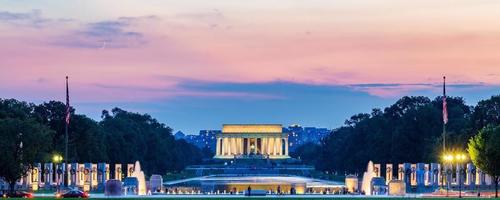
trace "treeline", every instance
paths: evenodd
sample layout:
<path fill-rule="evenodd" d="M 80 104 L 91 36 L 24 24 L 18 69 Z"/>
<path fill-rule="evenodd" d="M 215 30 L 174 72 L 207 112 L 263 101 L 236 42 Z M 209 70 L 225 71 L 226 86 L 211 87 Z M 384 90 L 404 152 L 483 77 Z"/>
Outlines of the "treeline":
<path fill-rule="evenodd" d="M 101 122 L 96 121 L 84 115 L 74 113 L 74 109 L 72 107 L 69 129 L 68 162 L 92 162 L 123 163 L 121 164 L 132 163 L 137 160 L 141 162 L 141 166 L 147 174 L 157 173 L 164 174 L 170 171 L 181 171 L 185 166 L 199 162 L 203 156 L 201 150 L 183 140 L 175 140 L 172 134 L 172 129 L 153 118 L 149 115 L 130 112 L 117 108 L 110 111 L 103 110 Z M 28 136 L 33 135 L 26 127 L 33 127 L 41 132 L 31 141 L 24 141 L 24 150 L 15 152 L 9 152 L 5 149 L 1 152 L 16 155 L 33 155 L 34 158 L 28 161 L 50 162 L 52 155 L 57 154 L 64 155 L 65 140 L 65 118 L 66 107 L 63 102 L 51 101 L 37 105 L 12 99 L 0 99 L 0 133 L 3 140 L 1 146 L 6 147 L 10 146 L 14 147 L 20 145 L 16 138 L 27 140 Z M 26 148 L 27 144 L 42 145 L 36 148 L 36 154 L 30 154 Z M 22 127 L 12 127 L 13 121 L 22 125 Z M 12 163 L 19 162 L 18 158 L 13 157 Z M 28 132 L 20 136 L 14 132 Z M 4 160 L 2 165 L 10 162 Z"/>
<path fill-rule="evenodd" d="M 392 105 L 383 109 L 373 109 L 371 113 L 363 113 L 357 114 L 345 121 L 345 125 L 335 130 L 318 145 L 308 144 L 299 148 L 294 154 L 310 164 L 314 164 L 318 170 L 335 171 L 342 174 L 346 172 L 351 173 L 362 172 L 366 170 L 366 166 L 369 160 L 379 163 L 392 163 L 396 164 L 407 162 L 413 163 L 422 162 L 439 162 L 442 154 L 442 134 L 443 130 L 442 105 L 442 97 L 438 97 L 433 100 L 426 97 L 409 97 L 405 96 Z M 448 113 L 449 120 L 446 126 L 446 139 L 447 147 L 452 149 L 466 151 L 467 141 L 481 129 L 488 125 L 500 125 L 500 96 L 494 96 L 489 99 L 481 101 L 476 106 L 468 106 L 461 97 L 447 97 Z"/>

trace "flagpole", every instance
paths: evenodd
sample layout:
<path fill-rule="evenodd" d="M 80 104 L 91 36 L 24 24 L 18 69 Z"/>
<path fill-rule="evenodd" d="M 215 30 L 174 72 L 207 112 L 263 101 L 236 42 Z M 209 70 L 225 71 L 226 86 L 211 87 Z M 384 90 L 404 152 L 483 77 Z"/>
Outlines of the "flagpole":
<path fill-rule="evenodd" d="M 446 77 L 444 75 L 443 77 L 443 94 L 442 98 L 443 104 L 442 102 L 443 109 L 442 107 L 443 128 L 442 136 L 443 140 L 443 155 L 447 154 L 446 153 L 446 123 L 447 113 L 445 114 L 447 111 L 446 104 L 446 95 L 445 86 L 446 82 L 445 81 Z M 441 188 L 444 188 L 444 182 L 446 176 L 446 197 L 448 197 L 449 183 L 449 181 L 447 175 L 447 167 L 446 165 L 445 167 L 443 162 L 442 171 L 443 172 L 444 172 L 441 177 Z"/>
<path fill-rule="evenodd" d="M 446 153 L 446 123 L 443 119 L 443 134 L 442 132 L 443 140 L 443 153 Z M 446 89 L 445 91 L 446 85 L 446 78 L 447 77 L 443 76 L 443 106 L 445 106 L 444 101 L 446 101 Z M 448 108 L 443 107 L 443 110 Z M 444 115 L 443 117 L 444 120 Z M 442 113 L 444 114 L 444 112 Z M 447 119 L 447 116 L 446 117 Z"/>
<path fill-rule="evenodd" d="M 64 168 L 63 181 L 64 187 L 67 187 L 67 180 L 66 175 L 68 172 L 67 173 L 68 148 L 68 128 L 69 122 L 68 124 L 67 115 L 70 113 L 66 113 L 65 119 L 65 154 L 64 158 L 65 164 Z M 69 112 L 69 93 L 68 80 L 68 76 L 66 76 L 66 103 L 67 109 L 66 107 L 66 112 Z"/>

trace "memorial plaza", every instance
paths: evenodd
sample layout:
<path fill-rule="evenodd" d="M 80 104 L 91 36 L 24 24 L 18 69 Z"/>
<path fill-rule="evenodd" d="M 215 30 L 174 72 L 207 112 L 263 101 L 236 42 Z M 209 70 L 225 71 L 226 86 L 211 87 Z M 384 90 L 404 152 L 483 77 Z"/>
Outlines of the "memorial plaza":
<path fill-rule="evenodd" d="M 346 174 L 344 179 L 335 181 L 315 178 L 310 177 L 315 168 L 300 163 L 288 155 L 288 135 L 282 132 L 282 126 L 278 124 L 225 124 L 222 128 L 222 132 L 217 135 L 216 153 L 213 159 L 214 164 L 194 165 L 188 167 L 184 170 L 196 175 L 192 178 L 169 181 L 164 181 L 161 175 L 151 175 L 147 181 L 139 162 L 131 163 L 70 163 L 66 166 L 62 163 L 36 163 L 34 168 L 27 173 L 18 183 L 16 188 L 31 191 L 49 191 L 60 188 L 66 183 L 70 188 L 75 188 L 92 193 L 94 197 L 149 197 L 219 197 L 230 198 L 236 195 L 244 195 L 250 192 L 264 196 L 269 195 L 275 195 L 306 198 L 319 197 L 354 197 L 367 196 L 388 197 L 451 196 L 456 195 L 458 190 L 462 191 L 491 190 L 493 185 L 492 178 L 478 169 L 471 163 L 457 165 L 434 163 L 413 163 L 381 164 L 369 162 L 365 173 L 357 175 Z M 474 196 L 469 191 L 463 196 Z M 7 186 L 2 185 L 4 191 Z"/>

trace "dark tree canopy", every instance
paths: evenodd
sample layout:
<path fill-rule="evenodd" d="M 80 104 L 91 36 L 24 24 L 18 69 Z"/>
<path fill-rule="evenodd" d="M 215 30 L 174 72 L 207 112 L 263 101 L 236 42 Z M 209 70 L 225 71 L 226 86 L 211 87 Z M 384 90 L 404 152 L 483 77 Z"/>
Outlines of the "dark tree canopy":
<path fill-rule="evenodd" d="M 329 170 L 352 173 L 363 172 L 369 159 L 377 163 L 432 162 L 437 162 L 442 152 L 442 132 L 443 128 L 442 109 L 442 97 L 438 97 L 433 100 L 426 97 L 409 97 L 405 96 L 384 109 L 374 109 L 369 113 L 362 113 L 354 115 L 345 121 L 345 125 L 335 130 L 328 136 L 322 140 L 320 148 L 301 147 L 295 156 L 300 156 L 305 161 L 316 166 L 319 170 Z M 500 100 L 499 96 L 493 96 L 492 98 L 482 101 L 475 107 L 468 106 L 462 97 L 447 97 L 448 113 L 449 118 L 446 137 L 448 148 L 465 149 L 468 139 L 474 135 L 477 128 L 490 124 L 500 124 L 499 120 Z M 317 152 L 309 152 L 315 150 Z"/>
<path fill-rule="evenodd" d="M 176 171 L 181 170 L 187 165 L 193 164 L 201 160 L 202 154 L 200 149 L 184 141 L 176 141 L 172 135 L 172 129 L 165 125 L 160 123 L 149 115 L 129 112 L 116 108 L 110 111 L 103 110 L 102 120 L 98 122 L 84 115 L 75 114 L 71 107 L 71 117 L 69 129 L 68 162 L 102 162 L 124 164 L 140 161 L 144 170 L 148 174 L 165 174 L 169 171 Z M 23 161 L 10 162 L 28 166 L 35 162 L 49 162 L 54 153 L 63 154 L 64 150 L 65 124 L 65 117 L 66 107 L 64 103 L 56 101 L 51 101 L 37 105 L 11 99 L 0 99 L 0 133 L 2 145 L 2 154 L 5 150 L 5 146 L 15 146 L 17 141 L 13 139 L 18 132 L 23 132 L 23 138 L 28 139 L 32 135 L 39 135 L 36 137 L 32 137 L 33 141 L 23 141 L 25 145 L 30 144 L 38 145 L 28 145 L 42 148 L 33 150 L 36 154 L 29 154 L 34 159 L 28 160 L 27 156 Z M 15 124 L 23 124 L 22 128 L 11 127 Z M 23 171 L 18 171 L 13 175 L 20 177 Z M 26 148 L 23 155 L 29 155 Z M 4 163 L 0 169 L 5 170 Z"/>
<path fill-rule="evenodd" d="M 29 170 L 33 167 L 33 163 L 42 161 L 42 158 L 46 156 L 46 141 L 42 138 L 47 138 L 54 132 L 46 126 L 33 119 L 32 115 L 33 105 L 11 99 L 7 100 L 0 100 L 0 148 L 1 152 L 0 167 L 0 177 L 3 177 L 9 184 L 12 193 L 16 181 Z"/>

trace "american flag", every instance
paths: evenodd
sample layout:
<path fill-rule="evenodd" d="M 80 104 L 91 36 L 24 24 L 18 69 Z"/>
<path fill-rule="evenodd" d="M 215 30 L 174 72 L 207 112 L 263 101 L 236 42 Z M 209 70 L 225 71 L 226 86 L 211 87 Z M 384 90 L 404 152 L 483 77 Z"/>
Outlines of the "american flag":
<path fill-rule="evenodd" d="M 70 120 L 70 112 L 69 95 L 68 80 L 68 76 L 66 76 L 66 116 L 65 118 L 66 124 L 69 124 Z"/>
<path fill-rule="evenodd" d="M 445 81 L 445 77 L 443 77 L 443 120 L 444 124 L 447 124 L 448 123 L 448 119 L 447 104 L 446 98 Z"/>

